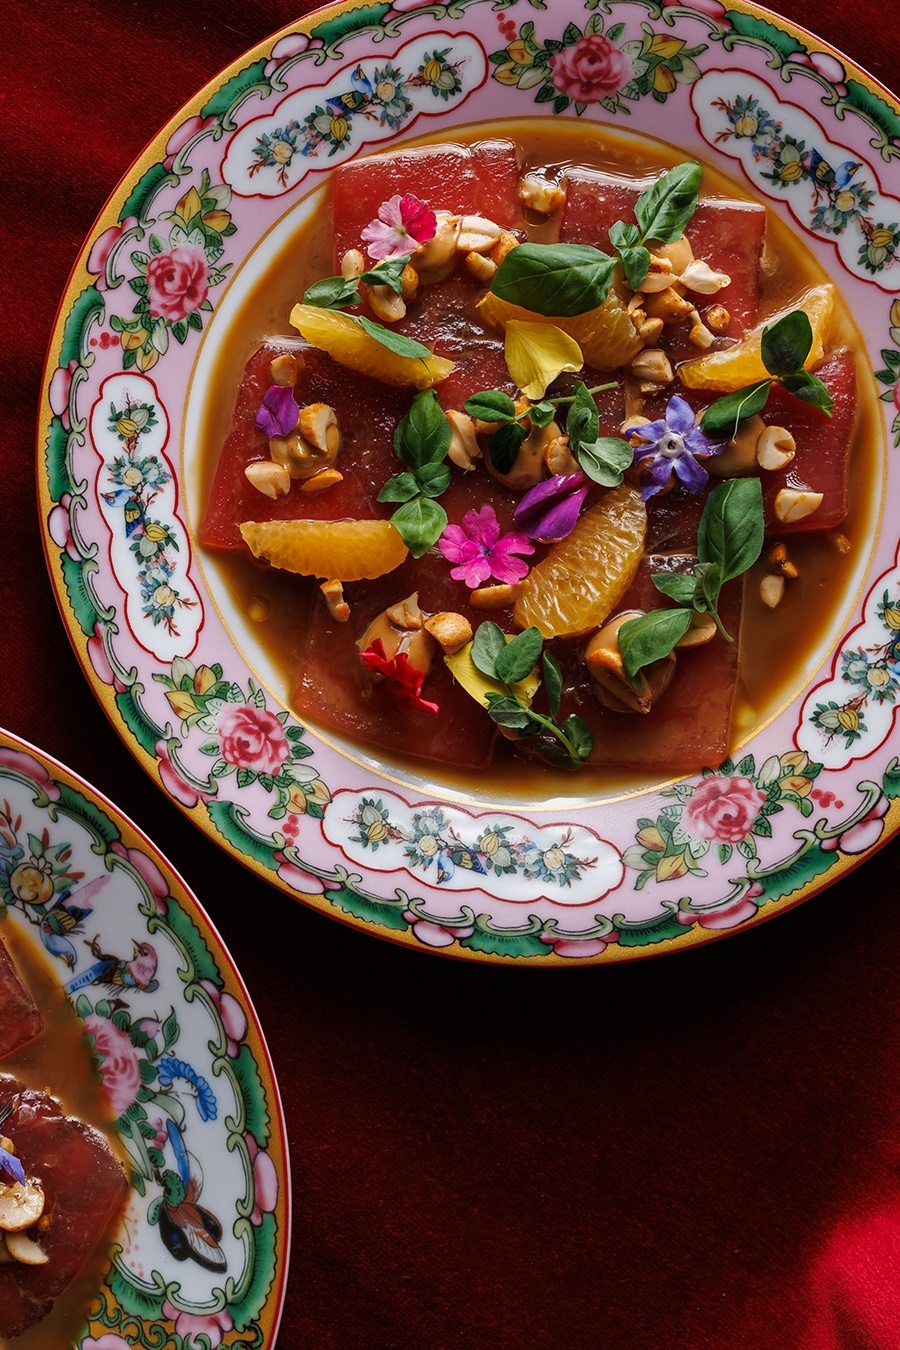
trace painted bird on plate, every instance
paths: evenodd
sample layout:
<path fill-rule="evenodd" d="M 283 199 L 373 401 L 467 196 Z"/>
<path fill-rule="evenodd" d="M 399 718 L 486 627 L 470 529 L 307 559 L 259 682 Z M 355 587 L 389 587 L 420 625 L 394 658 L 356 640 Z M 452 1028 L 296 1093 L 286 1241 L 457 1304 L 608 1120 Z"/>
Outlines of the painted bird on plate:
<path fill-rule="evenodd" d="M 848 186 L 851 179 L 862 166 L 862 162 L 849 160 L 844 162 L 836 170 L 814 147 L 810 154 L 810 175 L 816 185 L 840 190 Z"/>
<path fill-rule="evenodd" d="M 90 881 L 74 892 L 71 888 L 61 893 L 45 911 L 39 923 L 39 934 L 43 945 L 50 954 L 64 961 L 70 968 L 74 968 L 77 960 L 76 948 L 69 939 L 69 935 L 80 932 L 84 922 L 93 912 L 93 905 L 89 903 L 109 883 L 109 876 L 101 876 Z"/>
<path fill-rule="evenodd" d="M 223 1234 L 222 1224 L 212 1212 L 198 1203 L 203 1184 L 202 1173 L 196 1159 L 188 1153 L 180 1130 L 171 1118 L 167 1124 L 167 1135 L 173 1151 L 177 1170 L 157 1171 L 156 1178 L 164 1192 L 153 1205 L 148 1216 L 151 1222 L 158 1222 L 162 1241 L 168 1252 L 178 1261 L 192 1260 L 205 1269 L 214 1272 L 223 1272 L 227 1266 L 227 1260 L 219 1244 Z"/>
<path fill-rule="evenodd" d="M 102 985 L 112 990 L 125 988 L 152 991 L 159 987 L 155 977 L 157 966 L 157 953 L 149 943 L 134 943 L 133 956 L 129 959 L 115 957 L 102 952 L 99 946 L 99 939 L 95 937 L 89 945 L 90 950 L 98 960 L 85 971 L 68 981 L 65 992 L 71 994 L 92 984 Z"/>

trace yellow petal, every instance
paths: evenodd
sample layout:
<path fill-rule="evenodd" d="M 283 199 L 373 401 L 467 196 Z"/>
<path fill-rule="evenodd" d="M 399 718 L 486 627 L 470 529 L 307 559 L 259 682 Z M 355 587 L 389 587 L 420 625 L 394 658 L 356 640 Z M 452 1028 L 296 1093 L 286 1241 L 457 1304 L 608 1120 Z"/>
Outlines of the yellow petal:
<path fill-rule="evenodd" d="M 575 340 L 555 325 L 510 319 L 506 324 L 505 351 L 507 365 L 512 379 L 526 397 L 535 400 L 543 398 L 549 385 L 564 371 L 572 372 L 581 370 L 584 363 L 581 350 Z"/>
<path fill-rule="evenodd" d="M 202 206 L 201 199 L 196 189 L 192 187 L 184 197 L 180 200 L 175 209 L 175 213 L 181 218 L 186 226 L 201 210 Z"/>
<path fill-rule="evenodd" d="M 488 693 L 507 694 L 507 686 L 484 675 L 475 665 L 471 657 L 472 641 L 454 653 L 443 658 L 454 677 L 471 696 L 485 706 L 489 706 L 487 697 Z M 526 705 L 530 705 L 540 684 L 540 679 L 535 668 L 527 677 L 509 687 Z M 507 642 L 512 641 L 512 635 L 506 635 Z"/>
<path fill-rule="evenodd" d="M 166 692 L 166 697 L 175 713 L 183 720 L 197 712 L 198 708 L 191 694 L 185 691 L 175 690 Z"/>

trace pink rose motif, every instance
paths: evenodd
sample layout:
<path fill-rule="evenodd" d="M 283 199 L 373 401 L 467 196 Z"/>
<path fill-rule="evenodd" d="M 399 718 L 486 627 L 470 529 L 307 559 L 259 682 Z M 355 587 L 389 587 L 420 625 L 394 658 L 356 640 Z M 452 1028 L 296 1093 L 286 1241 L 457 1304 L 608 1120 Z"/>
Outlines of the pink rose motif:
<path fill-rule="evenodd" d="M 629 58 L 603 34 L 593 34 L 581 38 L 573 45 L 551 57 L 552 82 L 555 87 L 578 103 L 584 104 L 598 102 L 616 93 L 632 79 L 633 71 Z"/>
<path fill-rule="evenodd" d="M 251 769 L 259 773 L 277 775 L 281 765 L 290 755 L 290 749 L 280 721 L 271 711 L 244 704 L 238 705 L 229 704 L 220 712 L 217 725 L 223 759 L 241 769 Z"/>
<path fill-rule="evenodd" d="M 215 125 L 216 121 L 215 115 L 203 119 L 198 116 L 194 116 L 189 118 L 176 129 L 167 143 L 164 164 L 166 168 L 170 168 L 178 152 L 184 148 L 192 138 L 204 130 Z"/>
<path fill-rule="evenodd" d="M 838 849 L 847 854 L 853 855 L 866 853 L 878 843 L 884 830 L 884 821 L 889 805 L 888 799 L 882 795 L 863 820 L 850 827 L 839 837 L 832 836 L 822 841 L 821 846 L 824 851 L 830 851 Z"/>
<path fill-rule="evenodd" d="M 138 849 L 128 848 L 116 841 L 111 847 L 113 851 L 126 858 L 144 880 L 155 900 L 157 911 L 162 914 L 167 913 L 167 903 L 170 892 L 164 876 L 155 861 L 147 854 Z"/>
<path fill-rule="evenodd" d="M 712 930 L 725 930 L 736 927 L 752 919 L 757 915 L 759 907 L 753 903 L 754 898 L 763 894 L 763 887 L 758 883 L 754 883 L 747 890 L 723 903 L 704 910 L 698 910 L 687 908 L 678 912 L 677 917 L 679 922 L 688 928 L 695 922 L 704 928 Z"/>
<path fill-rule="evenodd" d="M 230 1058 L 236 1058 L 239 1052 L 240 1044 L 246 1036 L 248 1029 L 247 1016 L 241 1004 L 229 993 L 221 990 L 211 980 L 202 980 L 202 987 L 206 990 L 219 1013 L 227 1040 L 227 1053 Z"/>
<path fill-rule="evenodd" d="M 132 1350 L 132 1343 L 113 1333 L 107 1333 L 98 1338 L 89 1337 L 81 1342 L 81 1350 Z"/>
<path fill-rule="evenodd" d="M 198 245 L 181 244 L 151 258 L 147 270 L 149 308 L 151 316 L 173 322 L 184 319 L 202 305 L 208 293 L 208 269 L 204 250 Z"/>
<path fill-rule="evenodd" d="M 685 809 L 682 825 L 696 838 L 723 843 L 737 844 L 745 838 L 766 799 L 765 795 L 746 777 L 737 776 L 732 778 L 714 777 L 703 780 L 696 788 Z"/>
<path fill-rule="evenodd" d="M 603 936 L 587 939 L 570 939 L 559 937 L 551 933 L 542 934 L 540 940 L 551 947 L 555 955 L 568 959 L 584 959 L 602 954 L 608 945 L 619 940 L 619 932 L 613 931 Z"/>
<path fill-rule="evenodd" d="M 84 1019 L 85 1031 L 94 1039 L 94 1054 L 99 1059 L 104 1088 L 115 1116 L 121 1116 L 134 1101 L 141 1083 L 138 1055 L 128 1036 L 108 1019 L 93 1013 Z"/>
<path fill-rule="evenodd" d="M 97 277 L 96 286 L 101 291 L 108 289 L 106 273 L 106 265 L 113 250 L 126 233 L 136 227 L 138 223 L 136 217 L 128 217 L 119 224 L 108 228 L 94 242 L 87 263 L 87 270 Z"/>
<path fill-rule="evenodd" d="M 275 861 L 279 863 L 277 876 L 294 890 L 302 894 L 320 894 L 325 890 L 325 886 L 320 879 L 300 868 L 295 864 L 289 861 L 284 853 L 278 852 L 274 855 Z"/>
<path fill-rule="evenodd" d="M 450 927 L 431 921 L 422 919 L 412 911 L 405 911 L 404 916 L 411 925 L 414 936 L 423 944 L 437 949 L 451 946 L 455 941 L 473 935 L 474 927 L 470 925 L 463 927 Z"/>
<path fill-rule="evenodd" d="M 688 3 L 691 8 L 719 21 L 726 12 L 726 7 L 718 0 L 663 0 L 663 6 L 668 7 Z M 731 27 L 730 22 L 725 22 L 722 27 Z"/>
<path fill-rule="evenodd" d="M 230 1314 L 225 1310 L 210 1315 L 195 1315 L 180 1311 L 166 1300 L 163 1305 L 163 1315 L 175 1322 L 176 1333 L 183 1338 L 186 1347 L 198 1347 L 201 1343 L 197 1338 L 207 1336 L 211 1350 L 215 1350 L 221 1345 L 224 1335 L 233 1328 L 233 1321 Z"/>
<path fill-rule="evenodd" d="M 174 799 L 189 808 L 195 807 L 199 801 L 208 799 L 209 794 L 201 793 L 192 787 L 180 774 L 170 758 L 167 742 L 161 739 L 154 748 L 159 760 L 158 771 L 161 782 L 166 792 Z"/>
<path fill-rule="evenodd" d="M 279 1181 L 276 1167 L 268 1153 L 260 1148 L 253 1135 L 246 1131 L 245 1136 L 253 1173 L 255 1207 L 250 1217 L 252 1223 L 258 1227 L 264 1214 L 274 1212 L 277 1205 L 279 1190 Z"/>
<path fill-rule="evenodd" d="M 46 796 L 52 800 L 57 800 L 61 794 L 57 785 L 51 782 L 49 774 L 42 764 L 28 753 L 8 747 L 0 747 L 0 768 L 6 768 L 31 778 L 44 792 Z"/>
<path fill-rule="evenodd" d="M 51 409 L 60 419 L 67 431 L 70 427 L 68 404 L 72 377 L 78 366 L 78 361 L 75 357 L 67 365 L 57 367 L 51 379 L 48 393 Z"/>

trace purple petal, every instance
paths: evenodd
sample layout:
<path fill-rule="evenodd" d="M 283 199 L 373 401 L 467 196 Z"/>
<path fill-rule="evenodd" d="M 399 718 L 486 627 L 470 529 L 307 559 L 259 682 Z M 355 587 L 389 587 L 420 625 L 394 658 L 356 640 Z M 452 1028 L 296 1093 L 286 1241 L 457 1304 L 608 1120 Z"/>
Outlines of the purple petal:
<path fill-rule="evenodd" d="M 685 436 L 694 429 L 696 424 L 694 411 L 686 401 L 678 395 L 673 395 L 668 404 L 666 411 L 666 427 L 668 431 L 672 431 L 681 436 Z"/>
<path fill-rule="evenodd" d="M 566 536 L 573 529 L 588 489 L 587 481 L 583 472 L 569 475 L 556 475 L 538 484 L 523 497 L 514 513 L 515 522 L 526 535 L 541 542 L 556 542 Z"/>
<path fill-rule="evenodd" d="M 299 406 L 290 387 L 281 385 L 271 385 L 264 396 L 254 424 L 268 437 L 289 435 L 296 428 L 299 418 Z"/>
<path fill-rule="evenodd" d="M 719 454 L 724 448 L 727 443 L 727 439 L 712 440 L 705 435 L 698 426 L 684 438 L 686 447 L 692 454 L 708 456 Z"/>
<path fill-rule="evenodd" d="M 670 479 L 674 461 L 660 456 L 644 467 L 641 472 L 641 494 L 644 502 L 667 486 Z"/>
<path fill-rule="evenodd" d="M 679 456 L 673 463 L 673 467 L 676 475 L 689 492 L 695 493 L 701 490 L 708 481 L 708 472 L 688 453 Z"/>
<path fill-rule="evenodd" d="M 5 1148 L 0 1148 L 0 1176 L 5 1176 L 24 1185 L 26 1180 L 24 1170 L 20 1160 Z"/>
<path fill-rule="evenodd" d="M 493 507 L 489 504 L 485 504 L 481 509 L 472 509 L 464 515 L 461 522 L 462 528 L 469 538 L 489 549 L 499 540 L 500 531 L 499 524 Z"/>
<path fill-rule="evenodd" d="M 664 419 L 656 419 L 648 424 L 630 428 L 625 435 L 630 444 L 633 438 L 648 443 L 642 447 L 635 446 L 635 454 L 644 453 L 649 449 L 654 449 L 660 438 L 669 430 Z"/>

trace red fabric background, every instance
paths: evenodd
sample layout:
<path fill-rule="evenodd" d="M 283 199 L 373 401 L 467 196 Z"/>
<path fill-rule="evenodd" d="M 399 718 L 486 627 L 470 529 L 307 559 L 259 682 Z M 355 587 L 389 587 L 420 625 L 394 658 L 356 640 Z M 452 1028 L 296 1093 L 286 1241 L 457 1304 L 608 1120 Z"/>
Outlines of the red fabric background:
<path fill-rule="evenodd" d="M 594 1347 L 663 1350 L 896 1350 L 900 1345 L 900 910 L 900 840 L 823 895 L 766 925 L 676 957 L 624 966 L 534 973 L 449 962 L 389 945 L 312 913 L 248 875 L 189 824 L 137 767 L 87 687 L 66 639 L 44 568 L 34 496 L 34 425 L 43 356 L 68 272 L 98 211 L 134 157 L 184 100 L 246 49 L 308 8 L 293 1 L 71 0 L 64 4 L 9 0 L 4 9 L 2 285 L 2 638 L 0 642 L 0 721 L 83 775 L 143 826 L 198 893 L 242 968 L 278 1066 L 292 1144 L 295 1207 L 292 1274 L 278 1350 L 296 1347 Z M 895 0 L 783 0 L 782 10 L 855 58 L 886 84 L 897 83 L 900 21 Z"/>

